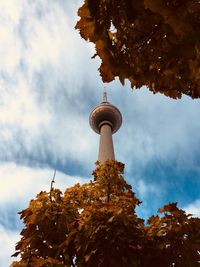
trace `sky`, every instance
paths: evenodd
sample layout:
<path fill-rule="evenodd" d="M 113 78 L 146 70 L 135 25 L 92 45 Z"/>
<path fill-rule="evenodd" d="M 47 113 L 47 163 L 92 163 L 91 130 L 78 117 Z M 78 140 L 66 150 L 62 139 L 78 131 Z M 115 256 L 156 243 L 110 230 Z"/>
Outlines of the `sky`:
<path fill-rule="evenodd" d="M 113 136 L 116 159 L 125 163 L 125 178 L 142 203 L 137 209 L 137 215 L 145 219 L 157 212 L 158 208 L 169 202 L 178 202 L 179 207 L 196 216 L 200 216 L 200 124 L 199 120 L 200 114 L 199 100 L 194 100 L 185 96 L 180 100 L 174 100 L 159 94 L 153 94 L 145 87 L 139 90 L 131 90 L 129 82 L 122 86 L 118 79 L 109 84 L 103 84 L 98 72 L 100 62 L 99 58 L 91 59 L 95 51 L 93 45 L 80 38 L 79 32 L 73 28 L 78 20 L 77 11 L 82 2 L 81 0 L 68 1 L 64 0 L 36 0 L 32 1 L 22 0 L 0 0 L 0 154 L 0 266 L 4 267 L 9 266 L 12 260 L 10 256 L 15 250 L 15 244 L 20 238 L 20 232 L 23 226 L 19 218 L 18 212 L 27 207 L 30 200 L 43 190 L 49 191 L 51 181 L 56 167 L 57 171 L 55 187 L 62 190 L 78 182 L 85 183 L 91 179 L 91 173 L 94 168 L 98 153 L 99 136 L 93 132 L 89 125 L 88 118 L 92 109 L 102 101 L 103 87 L 107 87 L 109 102 L 117 106 L 123 117 L 122 128 Z"/>

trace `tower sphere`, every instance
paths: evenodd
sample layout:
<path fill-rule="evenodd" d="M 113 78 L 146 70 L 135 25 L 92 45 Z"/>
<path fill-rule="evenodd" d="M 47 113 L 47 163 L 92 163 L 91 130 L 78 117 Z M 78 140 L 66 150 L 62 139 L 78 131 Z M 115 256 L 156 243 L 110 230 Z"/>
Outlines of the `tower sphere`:
<path fill-rule="evenodd" d="M 100 129 L 102 125 L 107 124 L 111 126 L 112 132 L 113 133 L 117 132 L 117 131 L 120 127 L 122 123 L 122 116 L 120 112 L 115 106 L 110 104 L 110 103 L 106 101 L 104 102 L 94 108 L 91 113 L 90 116 L 89 120 L 91 128 L 97 133 L 100 134 Z"/>

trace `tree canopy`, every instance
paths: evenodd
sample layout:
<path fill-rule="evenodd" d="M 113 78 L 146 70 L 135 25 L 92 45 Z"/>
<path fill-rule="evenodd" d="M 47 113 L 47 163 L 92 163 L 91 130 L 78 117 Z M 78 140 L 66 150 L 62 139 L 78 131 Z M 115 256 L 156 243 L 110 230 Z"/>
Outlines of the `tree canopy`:
<path fill-rule="evenodd" d="M 132 88 L 140 88 L 145 85 L 155 93 L 159 92 L 173 98 L 181 98 L 182 94 L 195 98 L 200 98 L 200 2 L 197 0 L 97 0 L 85 0 L 83 5 L 78 12 L 80 19 L 76 25 L 76 29 L 79 29 L 81 35 L 84 39 L 94 43 L 96 50 L 94 57 L 97 55 L 101 58 L 102 62 L 99 69 L 103 82 L 111 82 L 118 76 L 122 84 L 128 79 Z"/>
<path fill-rule="evenodd" d="M 50 192 L 40 192 L 35 199 L 31 200 L 28 208 L 20 212 L 21 218 L 24 222 L 25 226 L 21 233 L 22 237 L 16 246 L 16 252 L 13 256 L 20 256 L 20 260 L 12 263 L 12 267 L 54 267 L 87 267 L 147 267 L 151 266 L 158 267 L 191 267 L 199 266 L 200 256 L 200 219 L 192 217 L 177 207 L 176 203 L 171 203 L 158 210 L 161 216 L 152 216 L 146 224 L 135 212 L 135 207 L 141 203 L 137 198 L 132 190 L 131 186 L 127 184 L 122 175 L 125 167 L 122 163 L 114 161 L 108 161 L 101 165 L 97 163 L 97 167 L 93 173 L 94 179 L 87 183 L 82 185 L 78 184 L 66 189 L 64 195 L 60 190 L 52 188 Z"/>

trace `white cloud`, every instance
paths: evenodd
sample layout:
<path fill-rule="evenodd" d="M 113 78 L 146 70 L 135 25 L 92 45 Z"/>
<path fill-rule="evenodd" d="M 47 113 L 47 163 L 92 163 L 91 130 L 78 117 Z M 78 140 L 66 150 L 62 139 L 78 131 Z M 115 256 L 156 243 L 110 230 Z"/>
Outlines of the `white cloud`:
<path fill-rule="evenodd" d="M 15 23 L 19 23 L 18 22 L 20 18 L 20 15 L 22 10 L 23 4 L 24 1 L 20 1 L 20 6 L 16 1 L 12 0 L 8 0 L 10 1 L 1 1 L 0 3 L 1 17 L 5 19 L 7 21 L 11 21 Z"/>
<path fill-rule="evenodd" d="M 14 252 L 14 247 L 16 243 L 19 239 L 19 233 L 15 232 L 16 231 L 11 231 L 0 225 L 0 248 L 1 246 L 0 255 L 0 260 L 1 266 L 9 266 L 14 259 L 12 258 L 11 257 L 11 256 Z"/>
<path fill-rule="evenodd" d="M 37 134 L 39 129 L 42 123 L 44 125 L 48 123 L 50 119 L 50 115 L 48 111 L 39 110 L 36 102 L 33 95 L 30 91 L 27 82 L 21 76 L 12 87 L 6 89 L 6 81 L 1 80 L 0 90 L 1 106 L 0 120 L 1 126 L 11 126 L 15 125 L 35 134 Z"/>
<path fill-rule="evenodd" d="M 22 3 L 23 1 L 18 2 L 14 1 L 10 0 L 12 1 L 0 1 L 0 46 L 1 66 L 3 67 L 1 71 L 6 72 L 14 72 L 16 67 L 19 63 L 21 54 L 21 43 L 19 38 L 18 37 L 18 33 L 17 29 L 21 14 L 23 5 Z"/>
<path fill-rule="evenodd" d="M 1 187 L 0 200 L 0 204 L 12 202 L 17 201 L 22 202 L 27 204 L 27 201 L 41 191 L 49 191 L 51 181 L 53 176 L 54 170 L 47 167 L 45 168 L 20 166 L 13 162 L 14 163 L 0 163 L 0 181 Z M 55 186 L 63 190 L 68 187 L 76 183 L 86 181 L 86 179 L 78 176 L 76 177 L 65 174 L 61 172 L 57 172 L 56 177 L 56 181 Z"/>
<path fill-rule="evenodd" d="M 197 200 L 192 203 L 191 203 L 188 205 L 184 207 L 184 209 L 186 212 L 186 213 L 194 215 L 192 216 L 195 217 L 200 217 L 200 199 L 197 199 Z"/>
<path fill-rule="evenodd" d="M 138 180 L 137 182 L 136 180 L 135 187 L 138 193 L 139 197 L 139 198 L 144 199 L 150 195 L 151 194 L 155 195 L 154 196 L 159 194 L 159 191 L 161 194 L 161 191 L 159 185 L 156 185 L 149 182 L 150 183 L 148 183 L 143 180 Z"/>
<path fill-rule="evenodd" d="M 52 161 L 64 164 L 69 158 L 81 162 L 85 159 L 87 165 L 88 159 L 91 163 L 97 159 L 91 159 L 95 152 L 95 143 L 91 138 L 92 133 L 88 126 L 88 115 L 85 111 L 84 97 L 79 97 L 84 82 L 90 83 L 96 79 L 97 74 L 93 67 L 96 63 L 89 65 L 91 52 L 91 46 L 86 45 L 74 29 L 75 22 L 79 18 L 75 15 L 81 1 L 75 1 L 72 5 L 67 4 L 65 10 L 59 1 L 53 2 L 45 1 L 35 1 L 29 3 L 21 0 L 20 3 L 1 1 L 0 8 L 0 18 L 3 22 L 0 48 L 2 71 L 0 78 L 1 83 L 0 98 L 0 138 L 1 160 L 13 160 L 31 156 L 40 160 L 45 161 L 51 157 Z M 87 150 L 90 145 L 92 152 Z"/>

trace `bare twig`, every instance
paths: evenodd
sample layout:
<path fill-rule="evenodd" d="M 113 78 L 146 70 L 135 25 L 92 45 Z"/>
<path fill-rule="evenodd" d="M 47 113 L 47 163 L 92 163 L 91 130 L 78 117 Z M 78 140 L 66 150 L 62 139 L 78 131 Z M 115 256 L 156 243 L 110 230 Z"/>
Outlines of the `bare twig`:
<path fill-rule="evenodd" d="M 108 188 L 107 195 L 107 202 L 111 201 L 110 200 L 110 195 L 111 191 L 110 193 L 111 189 L 110 182 L 108 182 L 108 186 L 107 190 Z"/>
<path fill-rule="evenodd" d="M 145 45 L 147 42 L 149 40 L 157 33 L 160 28 L 162 24 L 162 21 L 160 21 L 152 30 L 152 31 L 141 39 L 142 40 L 137 41 L 136 45 L 136 49 L 138 49 Z M 141 42 L 140 43 L 140 44 L 137 43 Z"/>
<path fill-rule="evenodd" d="M 50 200 L 52 203 L 52 193 L 53 187 L 53 183 L 55 183 L 56 170 L 55 168 L 54 173 L 51 183 L 50 190 Z"/>

